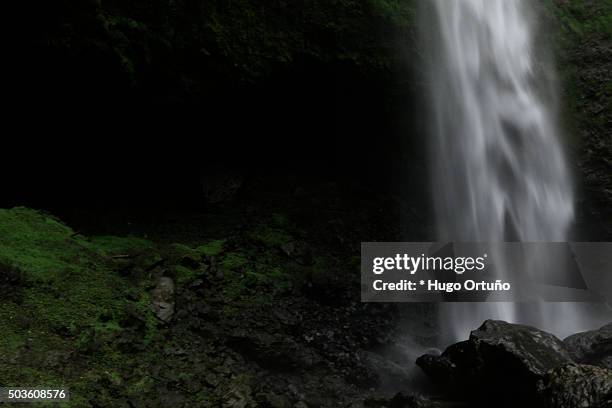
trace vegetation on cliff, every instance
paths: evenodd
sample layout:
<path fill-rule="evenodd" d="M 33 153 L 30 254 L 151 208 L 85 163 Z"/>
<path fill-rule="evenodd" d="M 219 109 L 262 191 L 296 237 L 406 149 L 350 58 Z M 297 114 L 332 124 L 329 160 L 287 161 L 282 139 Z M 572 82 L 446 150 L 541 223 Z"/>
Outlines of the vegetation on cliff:
<path fill-rule="evenodd" d="M 56 68 L 55 74 L 68 81 L 84 77 L 92 82 L 96 80 L 116 91 L 131 89 L 163 102 L 177 98 L 183 100 L 228 86 L 256 81 L 306 60 L 326 64 L 341 64 L 379 75 L 386 72 L 400 59 L 397 49 L 413 42 L 415 2 L 396 0 L 339 0 L 333 1 L 305 0 L 300 2 L 239 0 L 229 2 L 225 1 L 100 1 L 92 0 L 75 5 L 71 2 L 43 3 L 37 19 L 31 21 L 27 41 L 43 53 L 27 57 L 29 63 L 45 63 L 47 71 Z M 87 77 L 100 72 L 104 77 Z"/>
<path fill-rule="evenodd" d="M 553 10 L 560 28 L 557 44 L 559 65 L 563 76 L 563 100 L 572 118 L 565 121 L 577 148 L 574 155 L 577 159 L 585 190 L 598 201 L 597 210 L 602 212 L 601 219 L 608 219 L 610 215 L 609 209 L 612 202 L 612 118 L 612 82 L 610 77 L 612 70 L 612 1 L 579 1 L 559 0 L 554 2 Z"/>

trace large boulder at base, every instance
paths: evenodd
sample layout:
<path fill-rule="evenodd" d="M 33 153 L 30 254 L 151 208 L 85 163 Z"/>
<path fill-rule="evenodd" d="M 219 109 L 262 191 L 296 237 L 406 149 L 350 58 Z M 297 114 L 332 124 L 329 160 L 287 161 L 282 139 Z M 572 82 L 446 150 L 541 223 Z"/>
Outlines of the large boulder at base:
<path fill-rule="evenodd" d="M 512 324 L 501 321 L 487 320 L 479 329 L 472 331 L 469 340 L 452 345 L 440 356 L 424 355 L 418 359 L 417 363 L 433 381 L 440 385 L 450 396 L 480 403 L 495 403 L 497 407 L 516 406 L 520 403 L 531 403 L 538 400 L 538 384 L 549 370 L 572 362 L 569 353 L 565 350 L 561 341 L 553 335 L 529 326 Z"/>
<path fill-rule="evenodd" d="M 547 408 L 607 408 L 612 406 L 612 371 L 607 369 L 588 365 L 568 364 L 554 369 L 549 372 L 540 384 L 540 388 L 543 401 L 543 406 Z"/>
<path fill-rule="evenodd" d="M 612 369 L 612 323 L 603 326 L 599 329 L 575 334 L 568 337 L 563 341 L 564 345 L 574 360 L 579 363 L 584 364 L 588 364 L 598 366 L 605 368 Z"/>

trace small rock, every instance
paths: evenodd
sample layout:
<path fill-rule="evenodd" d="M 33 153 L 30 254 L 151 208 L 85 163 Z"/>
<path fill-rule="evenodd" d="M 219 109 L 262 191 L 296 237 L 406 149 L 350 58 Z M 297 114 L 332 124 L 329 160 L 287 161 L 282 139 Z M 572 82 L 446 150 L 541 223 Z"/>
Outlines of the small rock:
<path fill-rule="evenodd" d="M 245 408 L 250 407 L 255 405 L 255 403 L 251 396 L 252 391 L 250 387 L 244 383 L 236 382 L 238 383 L 233 383 L 228 391 L 225 395 L 225 400 L 223 404 L 223 408 Z"/>
<path fill-rule="evenodd" d="M 173 280 L 168 277 L 160 277 L 156 286 L 151 292 L 152 302 L 152 308 L 157 318 L 164 322 L 169 322 L 174 314 L 175 307 L 174 298 L 175 288 Z"/>

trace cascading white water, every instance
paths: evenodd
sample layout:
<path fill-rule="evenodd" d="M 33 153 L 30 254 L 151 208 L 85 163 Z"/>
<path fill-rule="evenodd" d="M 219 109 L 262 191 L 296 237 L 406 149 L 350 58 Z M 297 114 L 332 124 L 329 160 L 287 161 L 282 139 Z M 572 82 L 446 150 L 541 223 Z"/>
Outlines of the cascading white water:
<path fill-rule="evenodd" d="M 431 161 L 434 165 L 433 178 L 439 240 L 473 242 L 531 241 L 565 241 L 574 215 L 572 185 L 561 147 L 553 110 L 539 91 L 552 87 L 550 76 L 543 74 L 542 64 L 536 58 L 535 31 L 526 0 L 430 0 L 427 31 L 435 30 L 434 39 L 428 41 L 432 54 L 428 83 L 432 112 Z M 515 303 L 488 303 L 484 304 L 446 304 L 442 306 L 441 326 L 450 332 L 445 335 L 447 341 L 463 339 L 486 318 L 495 318 L 513 322 L 527 322 L 561 334 L 575 330 L 567 319 L 573 320 L 573 304 L 552 304 L 529 307 L 526 314 Z M 558 319 L 549 318 L 551 314 L 558 314 Z"/>

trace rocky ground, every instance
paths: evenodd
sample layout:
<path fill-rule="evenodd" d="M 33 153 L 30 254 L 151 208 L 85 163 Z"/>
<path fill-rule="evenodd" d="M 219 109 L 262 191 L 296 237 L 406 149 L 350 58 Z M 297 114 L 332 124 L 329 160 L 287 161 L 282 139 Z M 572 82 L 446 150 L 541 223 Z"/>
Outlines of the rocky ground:
<path fill-rule="evenodd" d="M 278 205 L 278 192 L 265 194 L 257 188 L 257 199 L 240 190 L 228 201 L 209 205 L 206 212 L 161 217 L 157 223 L 135 218 L 129 223 L 115 215 L 93 220 L 81 213 L 65 216 L 78 226 L 77 232 L 50 214 L 22 207 L 0 211 L 0 283 L 1 297 L 0 377 L 6 385 L 70 386 L 72 407 L 409 407 L 470 407 L 481 406 L 604 407 L 610 396 L 611 327 L 569 337 L 564 342 L 534 328 L 490 321 L 472 333 L 469 340 L 449 347 L 445 352 L 419 356 L 438 343 L 435 305 L 360 304 L 359 300 L 359 248 L 355 243 L 369 237 L 398 240 L 406 231 L 385 229 L 397 215 L 388 197 L 354 202 L 360 194 L 341 195 L 341 188 L 331 183 L 323 192 L 304 185 L 297 188 Z M 114 229 L 123 222 L 125 230 L 121 236 L 100 234 L 111 225 Z M 426 220 L 408 221 L 415 234 Z"/>
<path fill-rule="evenodd" d="M 359 244 L 362 236 L 385 238 L 378 226 L 391 224 L 392 214 L 378 211 L 388 205 L 368 197 L 369 205 L 344 200 L 332 183 L 322 192 L 300 187 L 279 204 L 276 195 L 265 196 L 258 189 L 257 200 L 235 197 L 233 203 L 210 204 L 209 214 L 194 214 L 147 224 L 136 218 L 122 237 L 75 231 L 49 214 L 22 207 L 0 211 L 1 333 L 0 377 L 4 385 L 70 386 L 73 407 L 148 407 L 349 406 L 390 400 L 400 390 L 420 386 L 423 380 L 412 364 L 419 352 L 437 340 L 432 307 L 421 305 L 399 308 L 393 305 L 372 305 L 359 303 Z M 94 231 L 121 224 L 118 218 L 97 220 L 79 214 L 79 231 Z M 215 226 L 211 219 L 224 221 Z"/>

